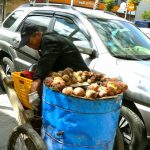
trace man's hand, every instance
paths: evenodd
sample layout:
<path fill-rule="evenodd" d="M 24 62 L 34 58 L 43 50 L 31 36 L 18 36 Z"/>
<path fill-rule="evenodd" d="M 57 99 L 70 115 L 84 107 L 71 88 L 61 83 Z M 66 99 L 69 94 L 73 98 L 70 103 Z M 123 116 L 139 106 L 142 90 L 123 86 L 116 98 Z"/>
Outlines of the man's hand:
<path fill-rule="evenodd" d="M 39 89 L 41 86 L 41 80 L 39 79 L 35 79 L 37 80 L 34 80 L 31 86 L 31 90 L 30 93 L 32 93 L 38 91 L 39 91 Z"/>
<path fill-rule="evenodd" d="M 36 91 L 34 92 L 33 92 L 29 94 L 28 93 L 29 98 L 29 102 L 34 110 L 38 111 L 38 107 L 40 103 L 40 99 L 39 95 L 37 91 Z"/>

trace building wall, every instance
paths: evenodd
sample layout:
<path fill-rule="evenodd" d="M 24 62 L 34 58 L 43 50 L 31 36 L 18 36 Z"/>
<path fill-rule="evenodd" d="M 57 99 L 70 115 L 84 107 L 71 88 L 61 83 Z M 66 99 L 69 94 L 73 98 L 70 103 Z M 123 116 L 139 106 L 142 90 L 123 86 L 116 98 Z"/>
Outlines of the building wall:
<path fill-rule="evenodd" d="M 5 7 L 6 11 L 6 15 L 13 11 L 15 9 L 22 4 L 27 3 L 30 1 L 28 0 L 7 0 L 6 3 L 6 9 Z"/>
<path fill-rule="evenodd" d="M 150 0 L 142 0 L 138 6 L 136 12 L 135 16 L 135 20 L 142 20 L 141 16 L 144 11 L 149 10 L 150 12 Z"/>

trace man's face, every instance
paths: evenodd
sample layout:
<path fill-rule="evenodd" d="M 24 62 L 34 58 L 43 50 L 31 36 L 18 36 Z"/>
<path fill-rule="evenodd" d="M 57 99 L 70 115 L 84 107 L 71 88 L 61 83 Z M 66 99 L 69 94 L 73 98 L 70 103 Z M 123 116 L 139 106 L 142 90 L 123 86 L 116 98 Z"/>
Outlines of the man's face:
<path fill-rule="evenodd" d="M 28 44 L 27 45 L 31 48 L 38 50 L 39 50 L 40 45 L 41 43 L 42 33 L 40 32 L 36 32 L 36 33 L 30 36 L 29 39 Z"/>

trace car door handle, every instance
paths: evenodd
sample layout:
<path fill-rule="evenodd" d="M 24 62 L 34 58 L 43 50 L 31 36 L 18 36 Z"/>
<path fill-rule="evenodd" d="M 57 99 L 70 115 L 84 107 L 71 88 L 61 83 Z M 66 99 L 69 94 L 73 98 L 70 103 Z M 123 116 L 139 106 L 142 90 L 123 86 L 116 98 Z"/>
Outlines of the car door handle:
<path fill-rule="evenodd" d="M 18 38 L 13 38 L 12 41 L 16 44 L 20 43 L 18 42 L 20 41 L 16 39 Z"/>

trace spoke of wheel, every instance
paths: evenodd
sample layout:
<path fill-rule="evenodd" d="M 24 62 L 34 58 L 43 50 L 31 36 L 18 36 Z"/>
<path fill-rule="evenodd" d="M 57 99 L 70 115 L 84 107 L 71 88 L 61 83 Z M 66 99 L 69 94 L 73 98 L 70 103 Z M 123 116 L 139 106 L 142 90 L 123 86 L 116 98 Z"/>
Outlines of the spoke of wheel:
<path fill-rule="evenodd" d="M 127 144 L 130 144 L 131 142 L 131 136 L 127 135 L 124 131 L 123 133 L 123 137 L 125 138 L 123 138 Z"/>
<path fill-rule="evenodd" d="M 19 148 L 14 150 L 21 150 L 19 149 L 24 150 L 28 150 L 25 143 L 25 136 L 26 135 L 22 134 L 18 137 L 18 143 L 17 148 Z"/>
<path fill-rule="evenodd" d="M 27 144 L 26 144 L 28 149 L 30 150 L 31 149 L 30 145 L 31 146 L 30 140 L 28 138 L 27 140 Z"/>
<path fill-rule="evenodd" d="M 10 75 L 10 69 L 9 65 L 6 65 L 6 75 Z"/>
<path fill-rule="evenodd" d="M 124 117 L 121 117 L 121 120 L 119 122 L 119 127 L 122 128 L 123 128 L 128 125 L 128 123 Z"/>

